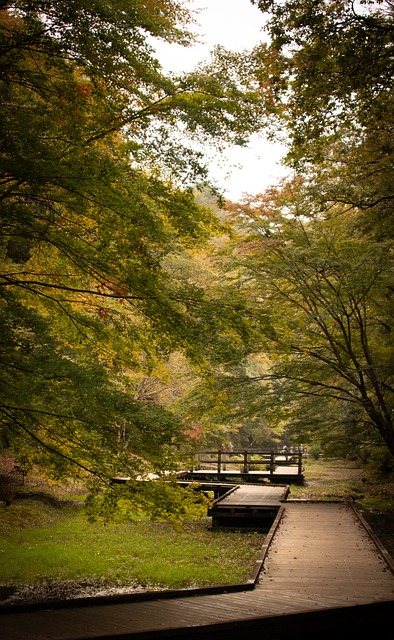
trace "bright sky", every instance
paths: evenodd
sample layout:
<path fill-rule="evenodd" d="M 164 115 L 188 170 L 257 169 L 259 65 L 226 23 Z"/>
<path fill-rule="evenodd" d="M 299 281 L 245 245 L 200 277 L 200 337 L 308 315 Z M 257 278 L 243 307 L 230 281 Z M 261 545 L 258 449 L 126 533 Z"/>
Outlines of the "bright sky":
<path fill-rule="evenodd" d="M 209 58 L 209 53 L 217 43 L 233 50 L 241 50 L 251 48 L 263 39 L 262 28 L 264 24 L 264 15 L 248 0 L 189 0 L 190 8 L 199 10 L 198 21 L 201 26 L 194 29 L 201 37 L 203 43 L 190 48 L 184 48 L 172 45 L 162 44 L 158 47 L 158 57 L 165 70 L 179 72 L 192 69 L 198 62 Z M 263 134 L 253 136 L 247 148 L 234 147 L 218 159 L 210 161 L 210 174 L 226 197 L 234 201 L 240 200 L 243 193 L 259 193 L 285 175 L 286 171 L 279 163 L 285 152 L 285 146 L 268 142 Z"/>

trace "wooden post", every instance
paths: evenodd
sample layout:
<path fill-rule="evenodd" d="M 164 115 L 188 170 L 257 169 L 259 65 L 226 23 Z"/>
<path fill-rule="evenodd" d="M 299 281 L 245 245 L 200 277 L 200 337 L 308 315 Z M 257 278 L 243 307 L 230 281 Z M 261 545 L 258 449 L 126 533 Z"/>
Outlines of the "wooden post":
<path fill-rule="evenodd" d="M 301 475 L 302 473 L 302 451 L 299 447 L 298 449 L 298 475 Z"/>
<path fill-rule="evenodd" d="M 275 468 L 275 454 L 274 450 L 271 450 L 270 468 L 270 474 L 273 475 Z"/>
<path fill-rule="evenodd" d="M 221 471 L 221 462 L 222 452 L 219 448 L 218 453 L 218 466 L 217 464 L 218 473 L 222 472 Z"/>
<path fill-rule="evenodd" d="M 245 450 L 244 453 L 243 471 L 244 474 L 247 474 L 249 471 L 248 452 L 248 451 Z"/>

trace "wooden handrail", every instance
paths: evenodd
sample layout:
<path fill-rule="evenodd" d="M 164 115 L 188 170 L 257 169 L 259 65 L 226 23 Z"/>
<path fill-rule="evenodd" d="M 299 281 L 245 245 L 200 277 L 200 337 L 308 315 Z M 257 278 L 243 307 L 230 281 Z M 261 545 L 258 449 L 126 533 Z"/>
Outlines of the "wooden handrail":
<path fill-rule="evenodd" d="M 217 450 L 206 450 L 195 454 L 196 460 L 196 466 L 200 467 L 201 464 L 210 464 L 216 466 L 219 474 L 226 469 L 227 464 L 236 464 L 241 466 L 243 474 L 248 474 L 253 466 L 265 465 L 272 475 L 277 466 L 285 465 L 288 466 L 297 466 L 298 470 L 298 475 L 302 475 L 302 449 L 291 450 L 284 453 L 273 449 L 269 450 L 253 450 L 243 449 L 229 451 L 220 449 Z"/>

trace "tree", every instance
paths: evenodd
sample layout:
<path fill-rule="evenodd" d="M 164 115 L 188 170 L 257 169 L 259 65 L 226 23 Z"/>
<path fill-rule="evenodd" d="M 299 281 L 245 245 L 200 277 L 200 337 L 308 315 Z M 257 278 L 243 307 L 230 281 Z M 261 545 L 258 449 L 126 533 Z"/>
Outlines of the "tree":
<path fill-rule="evenodd" d="M 313 215 L 307 207 L 302 185 L 297 181 L 292 185 L 285 185 L 261 198 L 260 207 L 245 207 L 238 223 L 244 227 L 243 239 L 237 246 L 235 257 L 242 268 L 240 277 L 245 294 L 252 303 L 250 314 L 259 330 L 261 349 L 272 360 L 269 370 L 260 375 L 247 377 L 251 383 L 265 382 L 259 392 L 271 397 L 276 394 L 276 405 L 285 402 L 287 418 L 297 423 L 299 433 L 307 433 L 310 425 L 304 423 L 303 407 L 307 406 L 310 420 L 311 409 L 330 433 L 330 420 L 341 411 L 344 424 L 363 425 L 362 430 L 375 435 L 375 441 L 384 442 L 394 454 L 394 432 L 392 420 L 393 398 L 391 284 L 392 272 L 391 255 L 392 243 L 365 236 L 359 225 L 358 215 L 345 210 L 338 205 L 327 215 Z M 298 401 L 303 397 L 307 398 L 307 405 Z M 284 414 L 277 406 L 276 415 Z"/>
<path fill-rule="evenodd" d="M 2 117 L 0 121 L 1 295 L 2 358 L 1 401 L 3 442 L 31 463 L 39 460 L 56 474 L 68 475 L 72 466 L 105 479 L 120 471 L 141 471 L 141 460 L 157 461 L 162 450 L 164 457 L 182 429 L 181 422 L 158 404 L 155 408 L 132 393 L 122 378 L 125 369 L 149 376 L 160 358 L 178 349 L 197 359 L 213 306 L 198 287 L 176 281 L 164 264 L 166 256 L 205 241 L 219 224 L 210 208 L 198 205 L 190 185 L 207 178 L 202 155 L 180 141 L 179 131 L 199 139 L 243 144 L 248 134 L 260 126 L 265 116 L 251 72 L 257 65 L 252 55 L 236 55 L 218 49 L 210 65 L 178 78 L 164 76 L 148 39 L 153 37 L 189 44 L 191 17 L 183 5 L 172 0 L 126 3 L 115 0 L 94 2 L 29 0 L 15 2 L 4 0 L 0 4 L 0 48 Z M 125 420 L 133 436 L 133 456 L 119 444 L 119 427 Z M 153 419 L 160 427 L 156 434 L 147 432 Z"/>
<path fill-rule="evenodd" d="M 338 130 L 345 124 L 351 129 L 358 127 L 361 136 L 364 129 L 377 124 L 383 113 L 388 118 L 392 100 L 393 7 L 391 1 L 367 0 L 357 4 L 350 0 L 338 0 L 329 4 L 322 0 L 308 0 L 279 2 L 275 0 L 251 0 L 263 11 L 268 11 L 267 30 L 272 40 L 266 53 L 267 77 L 276 90 L 278 96 L 287 98 L 288 123 L 292 138 L 294 160 L 298 158 L 302 162 L 321 161 L 319 150 L 323 150 L 329 140 L 335 139 Z"/>
<path fill-rule="evenodd" d="M 393 39 L 392 3 L 368 2 L 357 5 L 349 0 L 335 2 L 262 0 L 254 3 L 268 13 L 267 31 L 272 41 L 256 48 L 255 55 L 259 65 L 257 75 L 261 100 L 265 103 L 272 135 L 279 129 L 289 142 L 287 162 L 295 171 L 295 179 L 250 202 L 232 206 L 233 222 L 244 229 L 241 237 L 223 271 L 223 291 L 226 281 L 248 327 L 242 326 L 243 351 L 238 351 L 239 360 L 216 365 L 214 382 L 210 378 L 201 391 L 208 419 L 219 422 L 260 419 L 260 424 L 282 430 L 292 423 L 294 434 L 304 438 L 315 435 L 361 443 L 383 441 L 393 452 L 392 403 L 391 285 L 392 193 L 392 61 Z M 267 368 L 253 372 L 251 353 L 267 357 Z M 310 430 L 303 423 L 302 412 L 314 421 Z M 328 412 L 321 416 L 321 400 L 324 396 Z"/>
<path fill-rule="evenodd" d="M 376 437 L 393 451 L 392 420 L 392 368 L 391 319 L 392 314 L 391 251 L 393 208 L 392 62 L 393 40 L 393 6 L 391 2 L 366 2 L 309 0 L 251 0 L 267 13 L 267 30 L 271 43 L 259 45 L 255 54 L 261 61 L 259 83 L 262 99 L 267 105 L 272 136 L 280 132 L 290 145 L 286 162 L 294 171 L 295 179 L 251 201 L 232 206 L 233 217 L 246 229 L 254 228 L 247 241 L 238 243 L 231 264 L 240 292 L 244 291 L 248 318 L 253 318 L 260 350 L 272 361 L 270 373 L 253 376 L 238 371 L 221 382 L 227 388 L 236 382 L 257 389 L 266 419 L 293 425 L 293 434 L 305 438 L 318 431 L 320 436 L 347 439 L 360 444 Z M 304 425 L 303 414 L 312 423 L 311 430 Z M 341 427 L 333 429 L 330 420 L 341 421 Z M 327 410 L 323 416 L 320 409 L 323 396 Z M 247 267 L 245 271 L 236 271 L 238 263 Z M 255 410 L 248 400 L 251 416 Z"/>
<path fill-rule="evenodd" d="M 358 3 L 348 0 L 329 2 L 311 0 L 278 2 L 274 0 L 252 0 L 261 10 L 269 12 L 267 27 L 271 40 L 270 45 L 262 48 L 261 54 L 263 62 L 261 83 L 271 88 L 268 94 L 278 107 L 271 111 L 276 117 L 277 126 L 285 128 L 290 148 L 287 161 L 296 171 L 308 176 L 312 197 L 320 207 L 329 208 L 332 202 L 343 202 L 364 212 L 363 223 L 380 237 L 384 234 L 392 237 L 393 201 L 392 178 L 393 156 L 393 63 L 394 27 L 392 2 L 368 0 Z"/>

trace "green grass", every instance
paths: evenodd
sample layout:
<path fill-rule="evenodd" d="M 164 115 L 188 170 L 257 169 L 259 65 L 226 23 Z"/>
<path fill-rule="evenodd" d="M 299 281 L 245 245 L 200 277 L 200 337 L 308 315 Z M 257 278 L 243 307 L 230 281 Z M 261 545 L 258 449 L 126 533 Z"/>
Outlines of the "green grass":
<path fill-rule="evenodd" d="M 112 524 L 89 523 L 80 509 L 59 509 L 30 500 L 17 502 L 7 508 L 1 506 L 0 521 L 13 520 L 14 525 L 22 515 L 38 520 L 38 514 L 31 514 L 35 507 L 46 520 L 44 526 L 27 526 L 20 528 L 3 527 L 3 532 L 0 536 L 0 585 L 14 585 L 59 580 L 97 580 L 108 585 L 135 583 L 148 587 L 179 588 L 243 582 L 248 578 L 262 545 L 264 536 L 257 533 L 233 533 L 208 530 L 208 520 L 189 524 L 181 531 L 177 531 L 169 524 L 144 521 Z"/>
<path fill-rule="evenodd" d="M 355 500 L 362 496 L 365 489 L 362 482 L 363 472 L 359 465 L 353 461 L 338 459 L 321 459 L 315 460 L 307 457 L 304 461 L 304 486 L 298 486 L 292 485 L 291 488 L 289 498 L 294 499 L 307 499 L 331 501 L 336 500 Z"/>

